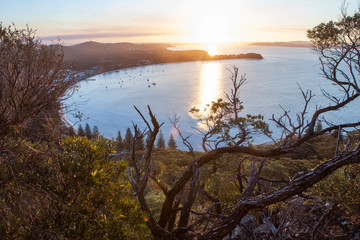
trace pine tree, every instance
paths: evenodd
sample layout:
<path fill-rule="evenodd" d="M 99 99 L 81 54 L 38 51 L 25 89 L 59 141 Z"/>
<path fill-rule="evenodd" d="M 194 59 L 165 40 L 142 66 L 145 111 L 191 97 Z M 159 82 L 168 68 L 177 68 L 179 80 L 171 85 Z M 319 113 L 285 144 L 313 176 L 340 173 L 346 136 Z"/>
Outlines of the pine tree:
<path fill-rule="evenodd" d="M 81 124 L 80 124 L 78 128 L 78 135 L 81 136 L 85 136 L 85 133 L 83 128 Z"/>
<path fill-rule="evenodd" d="M 145 150 L 144 138 L 143 134 L 137 143 L 136 146 L 136 150 Z"/>
<path fill-rule="evenodd" d="M 98 139 L 100 135 L 98 127 L 95 125 L 93 128 L 92 133 L 92 137 L 96 139 Z"/>
<path fill-rule="evenodd" d="M 159 149 L 163 149 L 167 146 L 165 146 L 165 142 L 164 137 L 162 132 L 161 130 L 158 136 L 157 145 L 158 150 Z"/>
<path fill-rule="evenodd" d="M 168 143 L 168 148 L 170 149 L 174 149 L 172 150 L 177 149 L 177 145 L 175 140 L 172 134 L 170 134 L 170 137 Z"/>
<path fill-rule="evenodd" d="M 128 151 L 132 150 L 131 149 L 132 144 L 133 140 L 133 135 L 130 129 L 131 128 L 127 128 L 125 136 L 123 143 L 124 143 L 124 149 Z"/>
<path fill-rule="evenodd" d="M 76 134 L 73 127 L 68 127 L 67 135 L 70 136 L 75 136 Z"/>
<path fill-rule="evenodd" d="M 93 138 L 92 137 L 92 134 L 91 129 L 88 123 L 86 123 L 85 128 L 85 136 L 89 139 Z"/>
<path fill-rule="evenodd" d="M 122 132 L 118 131 L 118 135 L 116 139 L 117 143 L 116 144 L 116 148 L 117 152 L 122 152 L 120 151 L 124 150 L 124 142 L 122 138 L 121 133 Z"/>

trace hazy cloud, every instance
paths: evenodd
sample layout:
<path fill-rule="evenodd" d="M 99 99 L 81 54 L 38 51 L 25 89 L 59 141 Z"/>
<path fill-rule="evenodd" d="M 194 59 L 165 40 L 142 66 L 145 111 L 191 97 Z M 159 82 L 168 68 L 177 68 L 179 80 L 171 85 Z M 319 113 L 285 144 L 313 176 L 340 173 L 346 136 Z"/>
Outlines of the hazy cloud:
<path fill-rule="evenodd" d="M 169 33 L 160 32 L 156 32 L 158 33 L 98 33 L 78 34 L 71 34 L 55 36 L 49 36 L 41 37 L 41 39 L 47 41 L 56 39 L 67 40 L 85 39 L 108 38 L 127 37 L 141 37 L 158 36 L 165 35 Z"/>
<path fill-rule="evenodd" d="M 303 27 L 285 26 L 271 26 L 269 27 L 260 27 L 256 28 L 256 30 L 264 32 L 305 32 L 309 29 Z"/>

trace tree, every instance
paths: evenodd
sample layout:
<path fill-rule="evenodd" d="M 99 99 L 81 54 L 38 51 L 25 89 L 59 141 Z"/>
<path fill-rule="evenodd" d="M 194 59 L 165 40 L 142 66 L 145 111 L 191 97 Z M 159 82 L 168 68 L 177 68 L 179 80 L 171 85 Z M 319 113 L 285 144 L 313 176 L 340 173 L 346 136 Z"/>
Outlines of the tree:
<path fill-rule="evenodd" d="M 138 136 L 139 138 L 139 139 L 136 145 L 136 150 L 140 150 L 141 151 L 145 149 L 144 136 L 145 135 Z"/>
<path fill-rule="evenodd" d="M 92 130 L 92 138 L 97 139 L 98 139 L 100 135 L 98 127 L 95 125 Z"/>
<path fill-rule="evenodd" d="M 170 137 L 168 143 L 168 147 L 169 149 L 173 149 L 173 150 L 177 149 L 177 145 L 174 138 L 172 134 L 170 134 Z"/>
<path fill-rule="evenodd" d="M 81 124 L 80 124 L 78 128 L 78 135 L 81 136 L 85 136 L 85 132 Z"/>
<path fill-rule="evenodd" d="M 150 239 L 138 205 L 135 200 L 125 172 L 127 167 L 123 161 L 109 161 L 109 157 L 113 150 L 112 142 L 105 139 L 94 140 L 76 136 L 72 137 L 63 136 L 67 129 L 56 122 L 50 112 L 54 111 L 59 114 L 61 100 L 72 86 L 72 73 L 63 68 L 61 45 L 45 46 L 33 36 L 33 31 L 4 28 L 0 25 L 0 173 L 0 239 Z M 46 138 L 41 137 L 43 132 L 34 132 L 34 138 L 27 135 L 29 123 L 36 125 L 47 124 L 41 128 L 48 132 Z M 79 130 L 84 136 L 84 131 L 80 125 Z M 63 131 L 54 131 L 56 127 Z M 35 122 L 41 117 L 42 122 Z"/>
<path fill-rule="evenodd" d="M 85 136 L 89 139 L 93 138 L 92 137 L 92 132 L 89 124 L 87 123 L 86 122 L 85 129 Z"/>
<path fill-rule="evenodd" d="M 160 131 L 157 141 L 157 148 L 159 149 L 163 149 L 167 146 L 165 146 L 165 142 L 164 137 L 162 131 Z"/>
<path fill-rule="evenodd" d="M 328 132 L 338 129 L 339 133 L 345 129 L 351 129 L 360 125 L 359 121 L 337 124 L 331 123 L 319 132 L 315 131 L 316 122 L 327 113 L 338 110 L 358 99 L 360 92 L 360 83 L 358 77 L 360 73 L 360 52 L 358 51 L 360 39 L 360 12 L 350 16 L 344 15 L 340 21 L 321 24 L 308 31 L 308 36 L 320 57 L 321 69 L 324 77 L 341 90 L 333 94 L 323 90 L 324 96 L 329 99 L 329 105 L 318 108 L 308 117 L 308 106 L 313 96 L 311 90 L 301 90 L 304 102 L 303 108 L 293 120 L 286 109 L 279 117 L 273 116 L 271 120 L 282 132 L 281 138 L 273 140 L 273 144 L 264 148 L 252 146 L 249 142 L 256 132 L 272 138 L 271 131 L 261 115 L 242 115 L 243 106 L 239 98 L 241 86 L 246 80 L 245 75 L 240 76 L 236 67 L 231 71 L 232 91 L 223 98 L 209 104 L 206 110 L 193 108 L 191 112 L 197 116 L 202 128 L 197 130 L 202 134 L 204 154 L 197 155 L 187 137 L 182 134 L 179 127 L 179 119 L 174 116 L 173 125 L 192 157 L 192 162 L 174 182 L 163 184 L 158 180 L 157 173 L 152 170 L 152 155 L 155 141 L 161 126 L 148 106 L 149 120 L 135 107 L 145 123 L 150 134 L 149 143 L 140 163 L 136 162 L 135 152 L 130 159 L 133 167 L 130 171 L 130 181 L 135 191 L 150 230 L 156 239 L 221 239 L 231 233 L 249 211 L 261 211 L 264 221 L 271 225 L 270 220 L 264 215 L 268 206 L 288 199 L 296 195 L 303 196 L 302 193 L 340 168 L 347 165 L 360 162 L 360 145 L 358 141 L 350 141 L 342 147 L 338 141 L 334 156 L 320 163 L 315 168 L 307 169 L 305 173 L 295 174 L 289 180 L 271 179 L 264 177 L 263 172 L 265 165 L 280 156 L 296 152 L 307 143 Z M 232 202 L 224 203 L 218 196 L 214 196 L 207 192 L 212 182 L 205 179 L 214 176 L 219 177 L 217 170 L 205 171 L 208 166 L 228 155 L 235 155 L 239 157 L 235 182 L 238 188 Z M 156 220 L 146 200 L 150 178 L 164 195 L 159 216 Z M 277 229 L 272 224 L 273 230 L 274 235 Z M 315 231 L 311 237 L 317 236 Z M 207 178 L 201 178 L 204 173 Z"/>
<path fill-rule="evenodd" d="M 76 134 L 74 128 L 70 126 L 71 127 L 68 127 L 67 135 L 70 136 L 75 136 Z"/>
<path fill-rule="evenodd" d="M 131 128 L 127 128 L 123 143 L 124 143 L 124 146 L 125 150 L 130 151 L 133 143 L 133 135 L 130 129 Z"/>
<path fill-rule="evenodd" d="M 54 108 L 59 109 L 60 103 L 65 97 L 68 91 L 76 82 L 71 73 L 63 63 L 63 56 L 62 47 L 59 43 L 49 46 L 43 45 L 39 38 L 35 38 L 35 32 L 30 28 L 19 30 L 14 26 L 4 27 L 0 22 L 0 123 L 0 138 L 3 140 L 5 135 L 19 131 L 24 125 L 26 121 L 39 114 Z"/>
<path fill-rule="evenodd" d="M 124 143 L 122 138 L 121 133 L 119 130 L 118 133 L 116 140 L 116 151 L 118 152 L 122 152 L 120 151 L 124 150 Z"/>

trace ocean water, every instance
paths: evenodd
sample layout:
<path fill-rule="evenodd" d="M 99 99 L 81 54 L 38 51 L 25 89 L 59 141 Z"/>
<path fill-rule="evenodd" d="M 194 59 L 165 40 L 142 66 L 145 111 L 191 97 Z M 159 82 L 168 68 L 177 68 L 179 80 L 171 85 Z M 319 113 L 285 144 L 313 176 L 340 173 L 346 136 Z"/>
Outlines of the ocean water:
<path fill-rule="evenodd" d="M 340 96 L 341 92 L 322 77 L 318 57 L 313 50 L 306 48 L 269 47 L 241 45 L 232 45 L 225 48 L 218 49 L 219 53 L 243 53 L 254 52 L 262 54 L 264 60 L 238 59 L 234 60 L 202 61 L 151 65 L 119 70 L 97 75 L 81 82 L 77 90 L 65 103 L 68 110 L 66 114 L 67 119 L 76 126 L 87 123 L 98 126 L 101 134 L 110 138 L 115 138 L 119 129 L 124 136 L 126 129 L 136 123 L 143 130 L 146 126 L 134 108 L 136 105 L 146 117 L 148 104 L 160 122 L 165 122 L 162 131 L 166 139 L 173 133 L 180 148 L 185 149 L 170 123 L 169 119 L 176 114 L 181 117 L 181 130 L 184 136 L 190 136 L 189 140 L 197 150 L 201 150 L 200 145 L 201 138 L 194 128 L 198 125 L 189 112 L 190 108 L 197 106 L 202 106 L 221 97 L 231 89 L 230 70 L 235 66 L 239 68 L 239 73 L 246 74 L 247 81 L 241 88 L 240 96 L 244 106 L 243 114 L 262 114 L 269 123 L 275 138 L 279 136 L 279 131 L 270 120 L 272 114 L 278 116 L 283 113 L 282 109 L 290 110 L 290 114 L 294 116 L 303 109 L 303 100 L 299 86 L 304 90 L 311 89 L 314 96 L 308 108 L 308 116 L 311 116 L 316 107 L 329 105 L 330 101 L 321 94 L 322 88 L 333 94 Z M 337 123 L 355 121 L 360 119 L 359 102 L 355 102 L 343 110 L 326 115 L 327 119 Z M 254 136 L 254 143 L 261 143 L 271 141 L 263 136 Z M 197 46 L 185 46 L 176 46 L 174 50 L 200 48 Z M 83 114 L 83 121 L 79 122 L 73 115 L 79 111 Z"/>

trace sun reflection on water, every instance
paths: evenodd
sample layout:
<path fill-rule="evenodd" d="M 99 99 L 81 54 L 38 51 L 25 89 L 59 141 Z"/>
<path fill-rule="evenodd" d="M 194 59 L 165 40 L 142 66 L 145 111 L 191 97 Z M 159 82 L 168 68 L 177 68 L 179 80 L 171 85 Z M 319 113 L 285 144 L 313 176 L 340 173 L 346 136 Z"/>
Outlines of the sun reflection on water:
<path fill-rule="evenodd" d="M 201 78 L 200 91 L 199 95 L 198 104 L 197 106 L 202 110 L 206 107 L 206 105 L 211 103 L 211 101 L 216 101 L 220 96 L 221 98 L 221 93 L 220 89 L 221 87 L 220 83 L 221 65 L 222 64 L 214 62 L 210 62 L 208 63 L 204 63 L 202 67 Z"/>

